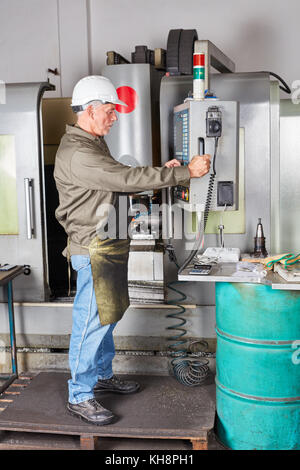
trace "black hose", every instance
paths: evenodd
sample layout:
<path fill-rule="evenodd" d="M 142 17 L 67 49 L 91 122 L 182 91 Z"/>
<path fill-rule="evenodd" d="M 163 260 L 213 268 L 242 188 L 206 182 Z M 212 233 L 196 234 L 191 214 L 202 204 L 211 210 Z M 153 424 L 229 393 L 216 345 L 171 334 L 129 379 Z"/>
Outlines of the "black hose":
<path fill-rule="evenodd" d="M 187 350 L 184 346 L 187 342 L 187 338 L 184 338 L 187 332 L 183 327 L 186 323 L 186 319 L 182 316 L 186 311 L 183 305 L 177 303 L 186 300 L 186 295 L 177 288 L 174 287 L 174 284 L 180 284 L 180 281 L 174 281 L 167 284 L 168 288 L 179 294 L 181 297 L 174 300 L 168 300 L 167 304 L 174 306 L 180 310 L 166 315 L 167 318 L 171 318 L 179 321 L 180 322 L 167 327 L 168 330 L 175 330 L 179 332 L 173 336 L 166 338 L 170 341 L 174 342 L 167 347 L 171 352 L 172 361 L 171 362 L 175 378 L 181 383 L 186 386 L 197 386 L 203 383 L 206 379 L 209 373 L 209 361 L 206 359 L 197 357 L 197 360 L 189 358 Z M 201 341 L 196 341 L 196 343 L 204 343 Z"/>
<path fill-rule="evenodd" d="M 279 86 L 279 88 L 288 94 L 291 94 L 291 90 L 290 88 L 284 80 L 277 74 L 276 73 L 267 71 L 264 71 L 260 73 L 267 73 L 279 80 L 281 82 L 283 86 Z"/>

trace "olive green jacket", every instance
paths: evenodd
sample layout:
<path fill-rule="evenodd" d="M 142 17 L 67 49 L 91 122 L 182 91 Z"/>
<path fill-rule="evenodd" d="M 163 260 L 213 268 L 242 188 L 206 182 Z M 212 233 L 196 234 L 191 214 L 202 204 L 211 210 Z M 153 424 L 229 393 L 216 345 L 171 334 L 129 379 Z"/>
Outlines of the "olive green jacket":
<path fill-rule="evenodd" d="M 59 205 L 55 214 L 57 219 L 64 228 L 70 239 L 70 255 L 77 254 L 88 254 L 87 248 L 91 241 L 97 234 L 98 227 L 104 227 L 107 222 L 107 216 L 99 209 L 101 205 L 106 204 L 116 205 L 117 193 L 132 193 L 161 188 L 186 183 L 190 176 L 188 167 L 177 167 L 173 168 L 161 167 L 130 167 L 117 162 L 111 155 L 103 137 L 96 137 L 88 133 L 77 126 L 66 125 L 66 133 L 62 138 L 56 155 L 54 175 L 59 196 Z"/>

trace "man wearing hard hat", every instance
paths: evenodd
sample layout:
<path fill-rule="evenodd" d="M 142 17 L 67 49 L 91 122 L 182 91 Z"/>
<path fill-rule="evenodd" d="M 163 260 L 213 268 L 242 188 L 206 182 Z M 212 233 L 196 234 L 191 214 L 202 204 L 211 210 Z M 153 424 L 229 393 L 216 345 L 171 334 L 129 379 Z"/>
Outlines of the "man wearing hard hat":
<path fill-rule="evenodd" d="M 59 206 L 56 211 L 56 216 L 68 235 L 68 245 L 64 253 L 71 262 L 73 269 L 77 271 L 77 288 L 73 309 L 73 322 L 69 353 L 69 359 L 71 378 L 68 382 L 69 396 L 67 407 L 71 413 L 93 424 L 102 425 L 110 423 L 114 418 L 113 413 L 101 406 L 94 396 L 94 392 L 105 391 L 127 394 L 136 392 L 139 388 L 139 383 L 121 380 L 112 373 L 112 362 L 115 352 L 112 333 L 117 322 L 121 319 L 129 304 L 127 277 L 127 269 L 130 240 L 108 238 L 104 240 L 98 236 L 99 232 L 108 222 L 108 214 L 104 211 L 99 215 L 99 207 L 117 205 L 118 193 L 131 193 L 174 186 L 184 183 L 190 178 L 204 176 L 210 169 L 210 155 L 196 156 L 186 167 L 181 167 L 178 161 L 172 160 L 163 167 L 129 167 L 118 162 L 111 156 L 104 139 L 117 119 L 115 108 L 116 104 L 127 105 L 119 100 L 115 87 L 109 80 L 102 76 L 88 76 L 78 82 L 73 91 L 71 107 L 77 115 L 76 126 L 66 126 L 66 133 L 62 138 L 56 157 L 54 175 L 59 195 Z"/>

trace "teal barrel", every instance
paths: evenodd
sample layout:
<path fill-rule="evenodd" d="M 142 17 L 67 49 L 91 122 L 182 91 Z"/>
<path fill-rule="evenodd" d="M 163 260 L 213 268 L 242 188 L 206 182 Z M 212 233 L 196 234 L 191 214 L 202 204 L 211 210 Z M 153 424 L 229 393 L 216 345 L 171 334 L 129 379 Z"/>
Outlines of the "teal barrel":
<path fill-rule="evenodd" d="M 217 416 L 216 428 L 219 439 L 229 448 L 243 450 L 300 450 L 300 291 L 274 290 L 267 285 L 244 283 L 216 283 L 216 320 L 217 342 L 216 368 Z"/>

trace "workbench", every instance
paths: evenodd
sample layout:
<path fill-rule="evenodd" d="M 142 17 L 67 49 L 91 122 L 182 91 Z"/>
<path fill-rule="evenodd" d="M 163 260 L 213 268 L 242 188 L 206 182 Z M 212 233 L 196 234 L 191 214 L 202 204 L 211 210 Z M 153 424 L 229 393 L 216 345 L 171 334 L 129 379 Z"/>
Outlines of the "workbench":
<path fill-rule="evenodd" d="M 209 282 L 218 282 L 241 283 L 255 283 L 267 285 L 273 289 L 282 290 L 300 290 L 300 281 L 285 281 L 279 274 L 272 271 L 268 271 L 266 277 L 260 278 L 254 273 L 250 276 L 244 277 L 235 275 L 236 269 L 236 262 L 227 262 L 225 263 L 220 263 L 213 265 L 210 274 L 206 275 L 188 274 L 192 267 L 192 266 L 186 267 L 178 276 L 178 281 Z"/>

